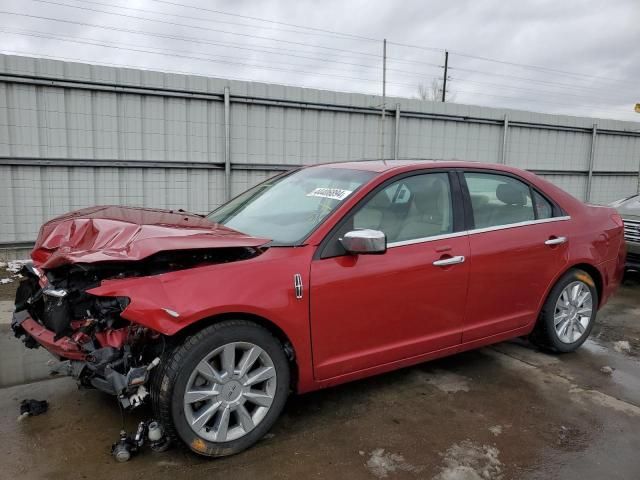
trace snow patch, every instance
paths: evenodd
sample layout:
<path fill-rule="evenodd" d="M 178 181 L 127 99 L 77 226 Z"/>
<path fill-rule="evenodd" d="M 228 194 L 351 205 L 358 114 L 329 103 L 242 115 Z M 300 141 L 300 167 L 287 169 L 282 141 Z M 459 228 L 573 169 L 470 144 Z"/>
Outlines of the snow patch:
<path fill-rule="evenodd" d="M 444 466 L 435 478 L 437 480 L 499 480 L 503 479 L 502 464 L 498 457 L 500 452 L 497 448 L 486 445 L 480 445 L 469 440 L 466 440 L 458 444 L 455 444 L 448 449 L 444 456 Z"/>
<path fill-rule="evenodd" d="M 464 376 L 443 370 L 434 370 L 432 375 L 427 379 L 427 383 L 434 386 L 444 392 L 446 393 L 469 392 L 469 383 L 470 379 Z"/>
<path fill-rule="evenodd" d="M 423 470 L 421 467 L 417 467 L 406 462 L 402 455 L 390 452 L 385 452 L 384 448 L 379 448 L 372 451 L 366 465 L 367 469 L 375 476 L 378 478 L 387 478 L 390 473 L 401 472 L 406 472 L 417 473 Z"/>
<path fill-rule="evenodd" d="M 613 343 L 614 349 L 616 351 L 622 353 L 630 353 L 631 349 L 631 347 L 629 341 L 624 340 L 622 341 L 617 341 Z"/>
<path fill-rule="evenodd" d="M 612 375 L 615 369 L 609 366 L 604 366 L 600 368 L 600 372 L 606 375 Z"/>
<path fill-rule="evenodd" d="M 500 425 L 494 425 L 496 426 L 489 427 L 488 431 L 489 430 L 494 436 L 499 436 L 503 431 L 503 427 Z"/>
<path fill-rule="evenodd" d="M 6 270 L 11 273 L 16 274 L 20 271 L 25 264 L 31 263 L 31 260 L 26 259 L 28 260 L 17 260 L 9 261 L 6 267 Z"/>

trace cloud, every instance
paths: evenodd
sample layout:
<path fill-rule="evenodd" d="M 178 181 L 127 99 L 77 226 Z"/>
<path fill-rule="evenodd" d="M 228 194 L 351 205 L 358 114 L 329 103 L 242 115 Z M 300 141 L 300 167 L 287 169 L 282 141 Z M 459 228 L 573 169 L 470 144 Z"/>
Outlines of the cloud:
<path fill-rule="evenodd" d="M 375 94 L 381 94 L 382 38 L 388 38 L 388 94 L 392 96 L 416 96 L 418 83 L 431 84 L 434 78 L 442 78 L 443 49 L 450 50 L 448 85 L 457 102 L 566 114 L 595 116 L 640 121 L 632 106 L 640 100 L 640 28 L 640 3 L 635 0 L 608 2 L 599 0 L 535 1 L 464 0 L 455 2 L 413 0 L 398 2 L 376 0 L 364 1 L 311 0 L 267 1 L 141 0 L 51 0 L 47 3 L 33 0 L 4 0 L 0 9 L 23 15 L 2 14 L 2 51 L 76 59 L 82 61 L 134 66 L 147 69 L 165 70 Z M 367 40 L 296 28 L 290 25 L 304 25 L 378 40 Z M 211 9 L 292 24 L 285 25 L 214 13 Z M 493 62 L 473 57 L 500 59 L 508 63 Z M 531 64 L 544 69 L 528 68 L 513 64 Z M 48 17 L 75 23 L 33 18 Z M 410 44 L 428 49 L 397 45 Z M 185 7 L 198 6 L 206 10 Z"/>

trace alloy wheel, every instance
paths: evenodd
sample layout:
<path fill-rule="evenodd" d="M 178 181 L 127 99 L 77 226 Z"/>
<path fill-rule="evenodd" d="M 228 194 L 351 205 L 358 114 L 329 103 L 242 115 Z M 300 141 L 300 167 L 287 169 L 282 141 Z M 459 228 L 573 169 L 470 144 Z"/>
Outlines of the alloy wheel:
<path fill-rule="evenodd" d="M 190 375 L 184 394 L 183 406 L 185 417 L 192 430 L 200 437 L 212 442 L 226 442 L 240 438 L 252 431 L 265 417 L 273 402 L 276 391 L 277 381 L 276 371 L 272 359 L 263 349 L 254 344 L 246 342 L 232 342 L 217 348 L 201 360 Z"/>
<path fill-rule="evenodd" d="M 556 303 L 554 315 L 554 327 L 558 338 L 561 342 L 569 344 L 578 341 L 586 332 L 593 315 L 593 300 L 591 292 L 588 286 L 583 281 L 574 281 L 567 285 L 562 291 Z"/>

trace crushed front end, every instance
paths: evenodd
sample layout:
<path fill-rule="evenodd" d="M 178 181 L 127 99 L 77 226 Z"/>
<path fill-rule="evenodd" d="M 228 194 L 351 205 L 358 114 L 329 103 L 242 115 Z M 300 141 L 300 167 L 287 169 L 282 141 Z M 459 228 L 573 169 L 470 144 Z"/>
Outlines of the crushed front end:
<path fill-rule="evenodd" d="M 21 272 L 23 279 L 17 291 L 12 326 L 14 333 L 30 348 L 44 347 L 61 361 L 51 369 L 56 373 L 72 375 L 83 384 L 117 396 L 125 408 L 138 406 L 148 394 L 147 387 L 152 369 L 157 366 L 169 348 L 169 340 L 179 329 L 176 321 L 180 316 L 168 301 L 159 277 L 166 273 L 252 258 L 262 253 L 268 240 L 249 236 L 210 221 L 200 216 L 182 211 L 163 210 L 116 206 L 96 206 L 64 214 L 42 225 L 31 256 L 34 264 L 26 264 Z M 168 322 L 172 328 L 162 330 Z"/>
<path fill-rule="evenodd" d="M 139 406 L 148 394 L 146 386 L 152 368 L 158 365 L 165 346 L 165 338 L 156 332 L 123 319 L 120 315 L 129 303 L 128 297 L 99 297 L 86 292 L 106 278 L 115 278 L 143 273 L 118 265 L 88 265 L 76 264 L 61 267 L 46 272 L 31 265 L 26 265 L 21 272 L 24 278 L 17 291 L 12 324 L 12 328 L 16 336 L 23 339 L 26 347 L 35 348 L 42 346 L 61 361 L 52 367 L 52 373 L 71 375 L 83 385 L 93 387 L 117 397 L 124 408 Z"/>

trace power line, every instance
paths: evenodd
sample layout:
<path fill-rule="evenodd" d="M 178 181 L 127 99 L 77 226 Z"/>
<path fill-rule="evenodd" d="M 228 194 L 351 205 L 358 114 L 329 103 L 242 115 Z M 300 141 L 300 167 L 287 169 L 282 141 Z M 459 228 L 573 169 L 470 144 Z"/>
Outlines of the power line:
<path fill-rule="evenodd" d="M 296 33 L 294 34 L 323 36 L 331 38 L 345 38 L 343 37 L 338 37 L 334 34 L 319 32 L 313 32 L 300 30 L 286 29 L 261 25 L 254 25 L 245 23 L 241 23 L 222 20 L 218 20 L 174 13 L 169 13 L 153 10 L 129 7 L 107 3 L 88 0 L 82 0 L 82 3 L 86 3 L 96 5 L 132 11 L 136 11 L 169 17 L 174 17 L 181 18 L 203 22 L 216 23 L 252 28 L 257 28 L 279 32 Z M 42 0 L 32 0 L 32 1 L 44 3 L 52 3 Z M 374 41 L 378 40 L 370 39 Z"/>
<path fill-rule="evenodd" d="M 617 79 L 605 76 L 592 75 L 547 67 L 496 59 L 489 57 L 467 54 L 462 52 L 449 50 L 450 53 L 467 58 L 517 67 L 550 73 L 560 74 L 585 79 L 591 79 L 603 81 L 612 81 L 630 84 L 634 82 L 627 80 Z M 444 52 L 446 49 L 441 48 L 391 42 L 388 42 L 395 45 L 429 51 Z"/>
<path fill-rule="evenodd" d="M 215 45 L 223 45 L 223 43 L 202 39 L 195 37 L 187 37 L 155 33 L 116 27 L 69 20 L 23 13 L 0 10 L 1 14 L 12 15 L 71 24 L 134 34 L 151 36 L 159 38 L 165 38 L 188 42 Z M 294 44 L 306 46 L 314 48 L 323 48 L 356 55 L 364 56 L 371 58 L 382 59 L 381 55 L 322 46 L 297 42 L 289 42 Z M 396 59 L 396 62 L 412 64 L 418 64 L 432 67 L 441 68 L 441 66 L 424 62 L 416 62 L 408 60 Z M 281 48 L 265 46 L 264 48 Z M 238 48 L 249 49 L 246 47 L 232 47 Z M 276 52 L 268 52 L 266 53 L 281 54 Z M 161 21 L 153 19 L 146 19 L 152 21 Z M 305 51 L 298 51 L 304 53 L 313 53 Z M 339 63 L 345 63 L 334 60 L 330 60 Z M 227 46 L 234 45 L 227 42 Z M 276 41 L 287 42 L 284 40 L 278 40 Z M 287 50 L 291 52 L 297 50 Z M 51 4 L 56 2 L 47 2 Z M 120 15 L 115 12 L 114 15 Z M 258 38 L 266 38 L 264 37 L 255 37 Z M 245 35 L 250 37 L 252 35 Z"/>
<path fill-rule="evenodd" d="M 152 18 L 138 17 L 134 15 L 127 15 L 123 13 L 108 12 L 87 7 L 82 7 L 54 2 L 46 0 L 47 3 L 73 8 L 112 15 L 131 18 L 138 20 L 146 20 L 152 22 L 157 22 L 169 25 L 207 30 L 219 33 L 259 39 L 264 40 L 316 48 L 365 56 L 378 58 L 382 57 L 378 54 L 362 52 L 358 52 L 351 50 L 346 50 L 342 48 L 330 47 L 301 42 L 296 42 L 289 40 L 284 40 L 276 38 L 264 37 L 257 35 L 253 35 L 246 33 L 232 32 L 225 30 L 221 30 L 184 24 L 175 22 L 169 22 Z M 15 15 L 43 20 L 48 20 L 56 22 L 72 23 L 78 25 L 100 28 L 114 28 L 83 22 L 79 22 L 63 19 L 30 14 L 26 13 L 11 12 L 4 10 L 0 10 L 0 12 L 9 15 Z M 44 2 L 45 0 L 38 0 Z"/>
<path fill-rule="evenodd" d="M 68 42 L 84 44 L 108 48 L 160 55 L 186 59 L 241 66 L 277 71 L 281 71 L 294 74 L 315 75 L 361 81 L 379 83 L 379 79 L 368 78 L 326 73 L 276 67 L 258 64 L 216 59 L 209 57 L 199 57 L 191 55 L 170 53 L 159 51 L 148 50 L 149 47 L 139 48 L 118 46 L 117 44 L 110 44 L 103 41 L 84 40 L 69 37 L 65 38 L 53 35 L 17 32 L 9 32 L 15 34 L 46 38 Z M 397 82 L 388 82 L 386 83 L 402 86 L 414 87 L 417 85 Z M 10 31 L 7 29 L 0 29 L 4 31 Z M 123 46 L 128 44 L 119 44 Z"/>
<path fill-rule="evenodd" d="M 56 39 L 66 41 L 75 41 L 76 38 L 86 41 L 106 43 L 104 40 L 84 37 L 72 37 L 31 30 L 24 30 L 8 29 L 0 27 L 0 31 L 20 35 Z M 379 70 L 379 67 L 368 65 L 349 62 L 336 61 L 332 59 L 322 59 L 314 57 L 309 57 L 285 54 L 278 54 L 317 61 L 337 63 L 369 69 Z M 161 51 L 178 53 L 181 56 L 194 54 L 205 55 L 200 52 L 194 52 L 182 50 L 162 49 L 145 45 L 126 43 L 119 43 L 119 45 L 124 45 L 128 47 L 145 48 L 150 48 Z M 388 69 L 388 71 L 392 71 L 404 76 L 409 76 L 415 79 L 416 73 L 397 69 Z M 269 62 L 298 67 L 314 67 L 311 65 L 302 65 L 297 63 L 285 62 Z M 265 53 L 273 53 L 265 50 L 254 49 L 246 47 L 230 47 Z M 238 57 L 222 55 L 217 55 L 216 58 L 228 58 L 234 60 Z M 329 68 L 345 72 L 349 72 L 351 70 L 338 69 L 330 65 Z M 204 58 L 212 59 L 214 57 L 206 56 Z M 223 42 L 218 45 L 227 46 Z M 87 42 L 77 42 L 81 44 Z M 112 46 L 115 43 L 111 42 Z"/>
<path fill-rule="evenodd" d="M 57 18 L 36 15 L 24 13 L 0 10 L 0 14 L 3 14 L 51 21 L 101 29 L 112 31 L 116 31 L 140 35 L 145 35 L 160 38 L 165 38 L 195 43 L 218 45 L 218 43 L 208 40 L 192 37 L 184 37 L 130 29 L 102 25 Z M 367 54 L 349 51 L 335 48 L 334 50 L 359 55 L 364 55 L 377 58 L 381 58 L 381 55 L 371 54 Z M 305 45 L 314 47 L 314 45 L 302 44 Z"/>
<path fill-rule="evenodd" d="M 231 16 L 241 18 L 281 25 L 331 34 L 344 37 L 349 37 L 355 39 L 378 42 L 382 40 L 353 34 L 313 27 L 300 25 L 251 16 L 231 13 L 213 9 L 164 0 L 149 0 L 155 2 L 185 8 L 189 8 L 201 11 L 206 11 L 212 13 Z"/>
<path fill-rule="evenodd" d="M 258 36 L 244 33 L 232 32 L 204 27 L 165 21 L 89 8 L 46 0 L 32 0 L 39 2 L 92 11 L 142 20 L 164 23 L 176 26 L 214 31 L 219 33 L 244 36 L 266 40 L 346 52 L 357 55 L 380 57 L 380 55 L 363 52 L 358 52 L 317 45 L 312 45 L 301 42 L 295 42 L 267 37 Z M 258 21 L 290 26 L 301 29 L 305 29 L 343 37 L 379 42 L 379 40 L 347 33 L 275 21 L 257 17 L 236 14 L 164 0 L 150 0 L 155 2 L 226 15 Z M 588 78 L 601 80 L 621 82 L 630 84 L 631 81 L 615 79 L 608 77 L 590 75 L 546 67 L 501 60 L 482 56 L 467 54 L 462 52 L 452 51 L 457 55 L 478 60 L 497 63 L 501 64 L 583 78 Z M 442 48 L 422 46 L 397 42 L 388 42 L 394 45 L 434 52 L 444 52 Z M 151 13 L 169 15 L 163 13 L 114 5 L 114 7 Z M 88 1 L 94 4 L 105 5 L 104 3 Z M 235 24 L 247 27 L 251 25 L 241 24 Z M 194 17 L 182 16 L 186 18 L 196 19 Z"/>
<path fill-rule="evenodd" d="M 394 42 L 390 41 L 388 43 L 393 45 L 410 48 L 418 49 L 426 51 L 442 53 L 444 53 L 446 49 L 442 48 L 432 47 L 427 47 L 414 45 L 410 44 Z"/>
<path fill-rule="evenodd" d="M 490 62 L 529 69 L 571 76 L 579 78 L 589 78 L 599 80 L 605 80 L 611 82 L 625 83 L 629 84 L 633 83 L 635 85 L 637 84 L 627 80 L 616 79 L 609 77 L 590 75 L 545 67 L 501 60 L 458 52 L 451 52 L 457 55 L 469 58 Z"/>
<path fill-rule="evenodd" d="M 249 34 L 245 33 L 237 32 L 187 24 L 131 15 L 122 13 L 112 12 L 86 7 L 62 3 L 49 0 L 33 0 L 39 2 L 72 8 L 128 18 L 159 23 L 169 25 L 209 31 L 219 33 L 239 36 L 275 42 L 279 42 L 294 45 L 318 48 L 334 51 L 346 52 L 351 54 L 369 56 L 379 58 L 380 54 L 373 54 L 365 52 L 361 52 L 320 45 L 316 45 L 307 43 Z M 50 20 L 57 20 L 50 18 L 46 18 Z"/>
<path fill-rule="evenodd" d="M 579 98 L 589 99 L 593 99 L 593 96 L 579 95 L 562 92 L 555 92 L 547 90 L 542 90 L 530 89 L 522 87 L 510 85 L 492 83 L 459 78 L 455 77 L 450 77 L 451 80 L 460 83 L 469 83 L 473 84 L 490 86 L 499 88 L 503 88 L 514 89 L 532 93 L 550 95 L 557 95 L 565 97 L 567 96 Z M 614 99 L 610 97 L 608 98 L 612 101 L 624 101 L 621 99 Z"/>
<path fill-rule="evenodd" d="M 290 23 L 276 21 L 259 17 L 238 14 L 202 7 L 164 0 L 149 0 L 158 3 L 187 8 L 240 18 L 280 25 L 290 26 L 295 28 L 313 31 L 340 37 L 344 37 L 375 42 L 380 42 L 381 40 L 354 34 Z M 622 82 L 627 83 L 632 83 L 626 80 L 613 79 L 609 77 L 597 76 L 551 68 L 496 59 L 488 57 L 473 55 L 456 51 L 452 51 L 457 55 L 480 60 L 525 68 L 533 69 L 573 76 L 579 77 Z M 442 48 L 388 41 L 388 44 L 409 48 L 441 53 L 446 50 Z M 292 33 L 305 33 L 303 32 L 295 31 Z M 100 3 L 88 1 L 88 3 Z M 45 0 L 34 0 L 37 1 L 47 1 Z M 120 6 L 118 8 L 128 8 Z M 185 16 L 185 18 L 195 18 Z"/>
<path fill-rule="evenodd" d="M 568 88 L 572 90 L 579 89 L 584 90 L 599 91 L 603 90 L 599 87 L 592 87 L 580 85 L 564 83 L 546 80 L 536 79 L 528 77 L 524 77 L 501 73 L 484 71 L 459 67 L 448 67 L 452 70 L 455 70 L 463 72 L 473 73 L 490 76 L 495 76 L 513 79 L 532 83 L 536 83 L 544 85 L 555 86 L 562 88 Z"/>

